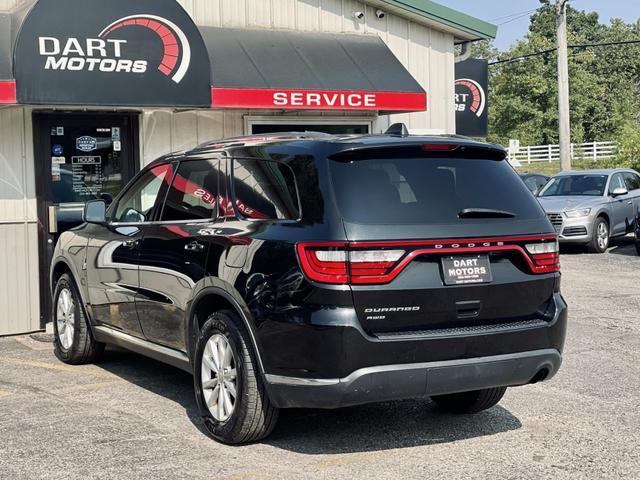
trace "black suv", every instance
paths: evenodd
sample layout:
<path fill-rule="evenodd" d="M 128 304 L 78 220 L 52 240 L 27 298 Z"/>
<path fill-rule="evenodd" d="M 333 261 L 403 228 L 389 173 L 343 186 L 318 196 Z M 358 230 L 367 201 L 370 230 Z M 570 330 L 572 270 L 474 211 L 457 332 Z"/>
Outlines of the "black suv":
<path fill-rule="evenodd" d="M 224 443 L 250 442 L 267 436 L 273 428 L 280 408 L 334 408 L 371 402 L 429 396 L 447 412 L 474 413 L 496 405 L 508 388 L 551 378 L 559 369 L 566 328 L 567 307 L 561 295 L 557 236 L 544 211 L 506 161 L 504 149 L 461 137 L 416 137 L 399 135 L 339 136 L 306 133 L 230 139 L 163 158 L 146 167 L 108 207 L 101 199 L 87 203 L 84 224 L 60 236 L 51 271 L 56 356 L 73 365 L 95 361 L 107 343 L 119 345 L 193 373 L 196 401 L 211 435 Z"/>

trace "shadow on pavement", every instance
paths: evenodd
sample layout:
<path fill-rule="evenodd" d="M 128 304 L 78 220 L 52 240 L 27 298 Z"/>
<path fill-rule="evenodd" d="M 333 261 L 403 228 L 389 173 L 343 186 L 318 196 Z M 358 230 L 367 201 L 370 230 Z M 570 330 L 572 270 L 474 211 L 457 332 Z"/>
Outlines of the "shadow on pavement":
<path fill-rule="evenodd" d="M 446 443 L 520 429 L 521 422 L 507 410 L 499 406 L 475 415 L 454 415 L 443 413 L 429 399 L 389 402 L 352 407 L 336 410 L 285 410 L 281 412 L 280 420 L 273 433 L 265 442 L 275 447 L 305 454 L 337 454 L 378 451 Z"/>
<path fill-rule="evenodd" d="M 619 237 L 611 239 L 610 246 L 606 253 L 610 254 L 630 256 L 638 256 L 635 247 L 635 239 L 633 235 L 626 235 L 628 236 Z M 579 254 L 588 254 L 586 246 L 580 245 L 563 244 L 561 247 L 561 255 L 566 254 L 572 255 Z M 598 254 L 590 254 L 594 256 Z"/>
<path fill-rule="evenodd" d="M 275 431 L 263 442 L 278 448 L 306 454 L 330 454 L 378 451 L 450 442 L 489 435 L 519 429 L 521 422 L 507 410 L 499 406 L 476 415 L 451 415 L 440 412 L 429 399 L 380 403 L 334 410 L 282 410 Z M 194 397 L 192 376 L 180 370 L 137 354 L 108 346 L 103 359 L 98 366 L 126 381 L 180 404 L 190 420 L 203 434 L 207 435 L 201 420 Z"/>
<path fill-rule="evenodd" d="M 608 251 L 608 253 L 618 255 L 630 256 L 637 257 L 638 253 L 635 246 L 635 236 L 626 236 L 611 240 L 611 247 Z"/>
<path fill-rule="evenodd" d="M 198 430 L 204 434 L 208 434 L 202 422 L 194 396 L 193 377 L 189 374 L 181 370 L 135 353 L 108 345 L 103 357 L 97 366 L 119 377 L 144 389 L 180 404 L 185 410 L 186 415 Z"/>

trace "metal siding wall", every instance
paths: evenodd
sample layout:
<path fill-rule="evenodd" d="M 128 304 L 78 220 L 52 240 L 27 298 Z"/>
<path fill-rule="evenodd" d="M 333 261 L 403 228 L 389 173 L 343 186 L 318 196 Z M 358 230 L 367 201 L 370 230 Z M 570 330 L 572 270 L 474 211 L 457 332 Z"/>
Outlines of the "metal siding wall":
<path fill-rule="evenodd" d="M 20 2 L 17 0 L 0 0 L 0 11 L 7 11 L 15 7 L 20 3 L 24 3 L 25 2 Z"/>
<path fill-rule="evenodd" d="M 378 19 L 375 14 L 377 9 L 362 1 L 350 0 L 180 0 L 198 24 L 213 26 L 252 27 L 345 33 L 375 34 L 381 37 L 428 93 L 428 111 L 379 117 L 376 130 L 384 130 L 390 123 L 403 121 L 411 128 L 443 130 L 450 133 L 455 133 L 454 88 L 454 36 L 434 29 L 388 12 L 384 19 Z M 353 16 L 354 11 L 364 11 L 366 15 L 364 22 L 356 21 Z"/>
<path fill-rule="evenodd" d="M 144 166 L 166 153 L 189 149 L 207 141 L 230 137 L 243 135 L 244 124 L 243 117 L 249 112 L 232 110 L 224 111 L 195 111 L 175 113 L 168 110 L 146 110 L 142 116 L 142 120 L 140 133 L 142 149 L 142 165 Z"/>
<path fill-rule="evenodd" d="M 30 109 L 18 107 L 0 109 L 0 335 L 15 334 L 38 330 L 40 326 L 39 315 L 38 239 L 35 194 L 35 179 L 33 157 Z"/>

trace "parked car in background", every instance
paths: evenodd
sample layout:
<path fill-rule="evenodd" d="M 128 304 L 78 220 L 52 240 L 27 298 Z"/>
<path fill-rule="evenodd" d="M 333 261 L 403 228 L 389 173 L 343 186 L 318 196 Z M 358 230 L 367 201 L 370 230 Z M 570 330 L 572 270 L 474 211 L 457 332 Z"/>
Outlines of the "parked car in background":
<path fill-rule="evenodd" d="M 519 175 L 529 190 L 536 196 L 546 184 L 550 178 L 550 177 L 540 174 L 528 173 L 520 173 Z"/>
<path fill-rule="evenodd" d="M 557 236 L 546 215 L 507 162 L 504 148 L 457 137 L 409 137 L 401 135 L 349 136 L 343 137 L 309 133 L 235 139 L 208 144 L 189 152 L 164 157 L 145 168 L 107 209 L 104 200 L 93 200 L 85 207 L 85 224 L 60 236 L 51 272 L 56 356 L 69 365 L 95 361 L 109 342 L 192 372 L 197 403 L 209 434 L 226 444 L 260 440 L 272 431 L 280 408 L 335 408 L 372 402 L 430 396 L 444 411 L 471 414 L 497 405 L 507 388 L 550 379 L 560 368 L 568 308 L 560 293 L 560 269 Z"/>
<path fill-rule="evenodd" d="M 560 242 L 586 245 L 592 253 L 604 253 L 608 247 L 611 238 L 624 235 L 634 231 L 637 223 L 636 214 L 640 205 L 640 176 L 637 171 L 626 169 L 604 169 L 594 170 L 564 172 L 553 177 L 539 193 L 538 198 L 559 235 Z"/>

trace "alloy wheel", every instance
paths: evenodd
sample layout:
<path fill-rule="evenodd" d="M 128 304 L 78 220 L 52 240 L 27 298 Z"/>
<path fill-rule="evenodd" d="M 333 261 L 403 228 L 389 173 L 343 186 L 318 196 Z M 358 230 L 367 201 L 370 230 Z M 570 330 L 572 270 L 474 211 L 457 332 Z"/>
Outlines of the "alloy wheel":
<path fill-rule="evenodd" d="M 604 251 L 608 247 L 609 239 L 609 234 L 607 224 L 604 222 L 600 222 L 597 227 L 597 233 L 596 231 L 597 238 L 597 242 L 600 249 Z"/>
<path fill-rule="evenodd" d="M 75 303 L 71 291 L 67 288 L 63 288 L 60 292 L 58 297 L 56 309 L 57 334 L 61 345 L 65 350 L 69 350 L 73 343 L 75 328 Z"/>
<path fill-rule="evenodd" d="M 237 398 L 237 382 L 236 361 L 230 343 L 224 335 L 216 334 L 208 340 L 202 356 L 201 367 L 201 381 L 203 393 L 207 407 L 214 418 L 218 421 L 223 422 L 229 419 L 234 411 Z"/>

